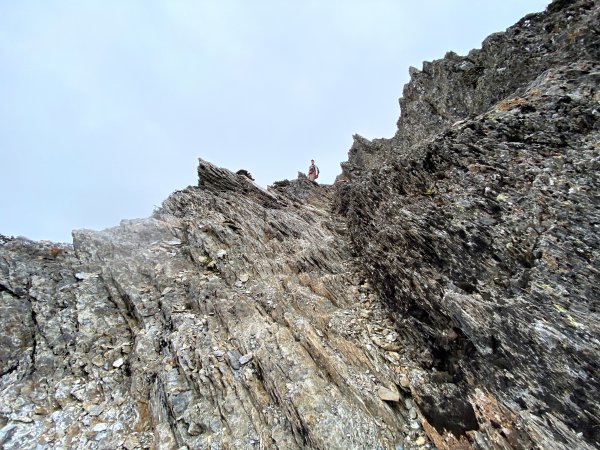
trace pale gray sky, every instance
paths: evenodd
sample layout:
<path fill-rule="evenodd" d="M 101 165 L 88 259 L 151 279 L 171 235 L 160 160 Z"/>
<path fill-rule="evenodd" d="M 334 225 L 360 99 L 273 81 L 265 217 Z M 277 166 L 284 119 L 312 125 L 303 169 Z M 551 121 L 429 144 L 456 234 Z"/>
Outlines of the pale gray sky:
<path fill-rule="evenodd" d="M 534 0 L 475 1 L 459 0 L 253 0 L 128 0 L 40 0 L 0 1 L 0 192 L 0 234 L 69 242 L 72 228 L 100 229 L 118 224 L 121 219 L 145 217 L 173 191 L 195 183 L 198 156 L 233 170 L 248 169 L 262 186 L 305 172 L 312 157 L 321 169 L 320 182 L 332 183 L 356 133 L 369 138 L 392 137 L 399 114 L 398 99 L 408 78 L 408 66 L 421 67 L 422 61 L 441 58 L 449 49 L 464 55 L 492 32 L 502 31 L 529 12 L 542 11 L 550 1 Z"/>

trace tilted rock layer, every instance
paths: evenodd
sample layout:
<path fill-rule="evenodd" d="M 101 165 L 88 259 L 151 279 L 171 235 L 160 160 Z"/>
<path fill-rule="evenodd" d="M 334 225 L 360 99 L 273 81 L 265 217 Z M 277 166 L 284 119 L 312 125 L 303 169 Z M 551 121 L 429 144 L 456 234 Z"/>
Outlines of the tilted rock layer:
<path fill-rule="evenodd" d="M 73 232 L 73 246 L 0 237 L 0 447 L 8 449 L 81 448 L 236 449 L 240 448 L 397 449 L 423 448 L 526 449 L 590 449 L 600 447 L 598 260 L 600 137 L 600 4 L 593 1 L 554 1 L 545 13 L 528 16 L 504 33 L 493 35 L 465 58 L 452 54 L 414 70 L 403 95 L 398 132 L 393 138 L 370 141 L 357 136 L 336 186 L 318 186 L 302 176 L 265 190 L 255 185 L 246 171 L 234 173 L 199 160 L 199 185 L 172 194 L 151 218 L 121 222 L 121 226 L 99 232 L 85 230 Z"/>
<path fill-rule="evenodd" d="M 73 248 L 14 239 L 3 242 L 0 260 L 3 310 L 2 399 L 0 442 L 7 448 L 166 448 L 391 448 L 425 438 L 409 395 L 401 395 L 397 387 L 403 379 L 398 370 L 400 358 L 394 325 L 371 288 L 361 277 L 349 247 L 343 218 L 329 213 L 333 188 L 316 186 L 303 176 L 294 182 L 280 182 L 269 192 L 258 187 L 248 178 L 200 161 L 198 186 L 174 193 L 152 218 L 124 222 L 118 227 L 100 232 L 75 231 Z"/>
<path fill-rule="evenodd" d="M 553 2 L 548 13 L 528 16 L 505 33 L 491 36 L 465 58 L 450 54 L 443 60 L 424 65 L 423 72 L 413 71 L 413 80 L 405 88 L 398 134 L 392 139 L 370 142 L 358 136 L 343 171 L 347 181 L 336 206 L 346 214 L 353 243 L 382 298 L 395 310 L 398 325 L 422 351 L 413 361 L 411 389 L 436 445 L 514 448 L 593 448 L 600 445 L 599 324 L 599 263 L 600 75 L 599 2 Z"/>

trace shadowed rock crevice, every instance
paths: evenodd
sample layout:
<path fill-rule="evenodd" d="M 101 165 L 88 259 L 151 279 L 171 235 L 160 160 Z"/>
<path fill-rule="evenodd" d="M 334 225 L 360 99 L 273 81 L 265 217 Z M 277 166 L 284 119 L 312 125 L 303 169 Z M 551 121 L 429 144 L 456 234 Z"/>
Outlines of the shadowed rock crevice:
<path fill-rule="evenodd" d="M 420 399 L 418 405 L 422 413 L 430 424 L 441 434 L 451 432 L 454 436 L 459 438 L 465 435 L 467 431 L 479 430 L 479 424 L 472 406 L 468 401 L 466 393 L 459 388 L 452 384 L 447 384 L 431 391 L 437 396 L 423 395 Z"/>

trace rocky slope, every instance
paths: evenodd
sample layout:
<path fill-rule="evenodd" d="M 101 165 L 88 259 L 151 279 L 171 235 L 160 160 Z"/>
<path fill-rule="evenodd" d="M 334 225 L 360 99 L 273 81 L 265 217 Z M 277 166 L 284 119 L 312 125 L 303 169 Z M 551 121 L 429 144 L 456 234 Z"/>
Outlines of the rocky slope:
<path fill-rule="evenodd" d="M 336 186 L 318 186 L 305 178 L 277 183 L 267 191 L 255 185 L 243 171 L 234 173 L 199 160 L 199 185 L 172 194 L 151 218 L 129 221 L 105 231 L 76 230 L 72 246 L 0 237 L 0 447 L 8 449 L 77 448 L 231 449 L 236 448 L 402 449 L 421 448 L 530 449 L 600 448 L 598 257 L 600 138 L 599 2 L 555 0 L 544 14 L 530 15 L 504 33 L 494 35 L 464 58 L 451 53 L 412 72 L 412 81 L 405 87 L 398 133 L 392 139 L 371 141 L 357 136 Z"/>
<path fill-rule="evenodd" d="M 445 59 L 425 64 L 422 72 L 414 70 L 411 83 L 405 87 L 398 133 L 393 139 L 370 142 L 358 136 L 343 169 L 345 184 L 336 207 L 347 215 L 351 238 L 381 297 L 396 311 L 396 321 L 407 340 L 422 349 L 411 372 L 411 391 L 427 422 L 428 432 L 437 445 L 513 448 L 594 448 L 600 446 L 599 333 L 599 250 L 600 84 L 599 2 L 554 2 L 547 13 L 526 17 L 504 34 L 493 35 L 465 58 L 449 53 Z"/>
<path fill-rule="evenodd" d="M 304 177 L 292 182 L 280 182 L 268 193 L 245 177 L 200 161 L 198 186 L 174 193 L 152 218 L 123 222 L 121 226 L 100 232 L 75 231 L 73 248 L 16 239 L 4 240 L 0 252 L 3 341 L 0 441 L 5 448 L 316 448 L 392 448 L 426 440 L 410 396 L 400 394 L 397 386 L 404 382 L 394 325 L 369 286 L 362 278 L 349 249 L 345 223 L 329 211 L 333 188 L 315 185 Z"/>

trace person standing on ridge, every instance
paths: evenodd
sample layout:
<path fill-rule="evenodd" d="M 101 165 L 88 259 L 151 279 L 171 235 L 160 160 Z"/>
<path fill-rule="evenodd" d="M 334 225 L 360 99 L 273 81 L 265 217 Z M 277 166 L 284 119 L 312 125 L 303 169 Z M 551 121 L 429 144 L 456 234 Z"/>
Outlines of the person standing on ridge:
<path fill-rule="evenodd" d="M 315 159 L 311 159 L 311 163 L 309 167 L 308 174 L 308 178 L 310 181 L 314 181 L 318 178 L 319 174 L 319 170 L 317 166 L 315 165 L 314 160 Z"/>

